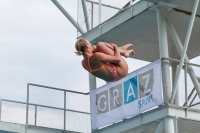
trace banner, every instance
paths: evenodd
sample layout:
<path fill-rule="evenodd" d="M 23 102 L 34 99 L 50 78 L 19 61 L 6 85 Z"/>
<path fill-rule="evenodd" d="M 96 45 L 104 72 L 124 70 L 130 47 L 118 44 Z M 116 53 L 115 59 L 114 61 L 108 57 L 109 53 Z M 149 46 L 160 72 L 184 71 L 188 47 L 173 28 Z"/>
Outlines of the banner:
<path fill-rule="evenodd" d="M 163 96 L 161 68 L 161 59 L 154 62 L 129 74 L 122 79 L 116 82 L 112 82 L 105 85 L 90 92 L 91 116 L 92 130 L 98 129 L 98 128 L 106 125 L 115 123 L 118 121 L 126 118 L 135 116 L 153 107 L 163 104 Z"/>

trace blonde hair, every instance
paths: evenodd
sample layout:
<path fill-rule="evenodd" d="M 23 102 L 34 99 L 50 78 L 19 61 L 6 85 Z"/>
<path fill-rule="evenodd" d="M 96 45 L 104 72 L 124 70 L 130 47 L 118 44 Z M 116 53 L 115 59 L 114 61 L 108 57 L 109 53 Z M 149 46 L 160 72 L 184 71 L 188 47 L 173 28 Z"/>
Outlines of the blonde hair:
<path fill-rule="evenodd" d="M 77 52 L 75 52 L 76 54 L 80 56 L 81 54 L 82 56 L 85 51 L 85 47 L 87 43 L 87 40 L 83 38 L 79 38 L 75 44 L 75 49 L 76 47 Z"/>

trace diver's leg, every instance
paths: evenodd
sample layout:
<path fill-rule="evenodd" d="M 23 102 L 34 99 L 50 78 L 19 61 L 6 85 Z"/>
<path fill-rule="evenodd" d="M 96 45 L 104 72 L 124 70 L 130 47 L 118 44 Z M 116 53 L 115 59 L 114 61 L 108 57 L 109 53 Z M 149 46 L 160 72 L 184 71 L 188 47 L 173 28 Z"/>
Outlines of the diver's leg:
<path fill-rule="evenodd" d="M 96 51 L 99 52 L 100 52 L 110 55 L 114 55 L 114 48 L 111 44 L 102 42 L 98 42 L 100 43 L 97 43 L 96 47 Z M 127 58 L 131 53 L 133 56 L 134 52 L 133 50 L 125 50 L 129 47 L 133 45 L 132 44 L 128 44 L 121 47 L 118 47 L 119 49 L 120 54 Z"/>
<path fill-rule="evenodd" d="M 97 52 L 101 52 L 109 55 L 114 55 L 114 46 L 113 46 L 110 44 L 105 43 L 101 42 L 99 42 L 96 46 L 96 50 Z M 116 66 L 117 72 L 120 77 L 123 77 L 127 75 L 128 71 L 128 65 L 126 61 L 125 61 L 123 57 L 122 56 L 120 62 L 116 63 L 111 63 L 114 64 Z M 126 50 L 128 51 L 122 50 L 119 48 L 120 53 L 121 52 L 120 54 L 124 54 L 125 57 L 128 57 L 130 53 L 131 54 L 134 54 L 134 51 L 132 50 Z"/>

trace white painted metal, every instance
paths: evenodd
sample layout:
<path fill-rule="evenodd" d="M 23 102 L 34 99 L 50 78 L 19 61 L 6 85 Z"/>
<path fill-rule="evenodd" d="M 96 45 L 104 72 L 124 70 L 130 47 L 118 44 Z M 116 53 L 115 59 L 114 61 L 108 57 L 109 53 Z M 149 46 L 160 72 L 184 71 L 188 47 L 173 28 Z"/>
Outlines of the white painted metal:
<path fill-rule="evenodd" d="M 157 18 L 158 28 L 159 42 L 160 58 L 166 57 L 167 58 L 169 57 L 168 50 L 167 32 L 166 26 L 165 17 L 164 13 L 165 9 L 163 6 L 158 6 L 157 9 Z M 170 82 L 169 65 L 169 61 L 167 60 L 163 60 L 162 63 L 162 73 L 163 77 L 162 75 L 163 90 L 164 102 L 167 103 L 169 102 L 170 94 Z"/>
<path fill-rule="evenodd" d="M 184 72 L 185 78 L 185 101 L 186 105 L 185 103 L 186 107 L 185 105 L 186 109 L 186 118 L 187 116 L 188 108 L 187 110 L 188 106 L 188 100 L 187 96 L 188 96 L 187 83 L 188 82 L 187 79 L 187 74 L 188 66 L 187 68 L 188 64 L 185 64 L 185 74 Z"/>
<path fill-rule="evenodd" d="M 177 67 L 178 67 L 178 63 L 177 62 L 173 62 L 171 63 L 171 67 L 172 81 L 171 79 L 173 85 L 173 83 L 174 83 L 176 75 Z M 175 96 L 174 104 L 177 105 L 179 105 L 179 89 L 177 85 L 177 92 Z"/>
<path fill-rule="evenodd" d="M 28 116 L 29 102 L 29 84 L 27 84 L 27 96 L 26 109 L 26 122 L 25 129 L 25 133 L 27 133 L 28 123 Z"/>
<path fill-rule="evenodd" d="M 160 57 L 160 58 L 164 57 L 168 58 L 169 57 L 168 50 L 168 45 L 167 36 L 167 32 L 165 18 L 164 14 L 165 10 L 166 9 L 162 6 L 158 6 L 157 9 L 157 17 L 158 25 L 159 41 Z"/>
<path fill-rule="evenodd" d="M 15 123 L 14 125 L 14 123 L 4 122 L 0 121 L 0 132 L 3 133 L 8 133 L 12 132 L 17 133 L 25 133 L 25 125 Z"/>
<path fill-rule="evenodd" d="M 82 37 L 86 38 L 94 44 L 97 42 L 102 41 L 112 42 L 118 44 L 118 46 L 122 46 L 123 44 L 130 43 L 134 43 L 134 51 L 141 51 L 132 56 L 131 54 L 130 58 L 142 60 L 152 62 L 158 59 L 159 57 L 158 35 L 156 13 L 149 9 L 151 4 L 145 1 L 141 1 L 134 5 L 133 5 L 117 15 L 104 22 L 101 26 L 101 28 L 97 27 L 93 28 L 91 31 L 86 33 Z M 171 9 L 169 13 L 172 19 L 177 32 L 182 42 L 184 41 L 187 29 L 189 23 L 190 15 L 185 14 L 184 12 L 180 12 L 176 10 L 177 6 L 174 11 Z M 195 23 L 191 39 L 190 40 L 190 44 L 187 52 L 188 54 L 188 58 L 191 59 L 198 56 L 200 52 L 198 45 L 200 41 L 200 38 L 198 38 L 200 25 L 200 17 L 196 17 Z M 170 58 L 181 59 L 177 49 L 174 46 L 174 42 L 170 34 L 168 38 L 168 45 Z M 183 1 L 185 2 L 189 0 L 185 0 Z"/>
<path fill-rule="evenodd" d="M 163 120 L 165 120 L 165 133 L 175 133 L 174 130 L 174 122 L 173 118 L 169 117 L 167 117 Z"/>
<path fill-rule="evenodd" d="M 168 58 L 169 56 L 168 49 L 167 32 L 165 17 L 165 8 L 162 6 L 158 6 L 157 9 L 157 14 L 158 28 L 159 42 L 160 58 L 164 57 Z M 169 65 L 169 61 L 167 60 L 163 60 L 162 65 L 162 76 L 163 90 L 164 102 L 167 104 L 169 102 L 170 94 L 170 88 L 171 90 L 170 83 Z M 174 127 L 173 124 L 173 119 L 171 118 L 166 118 L 164 119 L 165 123 L 165 133 L 174 133 L 174 130 L 167 129 Z"/>
<path fill-rule="evenodd" d="M 89 74 L 89 87 L 90 91 L 96 89 L 96 77 L 94 76 L 90 73 Z"/>
<path fill-rule="evenodd" d="M 95 41 L 94 39 L 99 37 L 100 35 L 110 31 L 111 30 L 118 27 L 121 24 L 125 22 L 134 16 L 135 16 L 143 12 L 149 8 L 149 7 L 153 5 L 153 3 L 150 3 L 145 1 L 141 1 L 141 2 L 137 4 L 138 5 L 134 7 L 132 11 L 132 8 L 130 8 L 126 10 L 122 13 L 118 15 L 114 18 L 109 21 L 106 22 L 102 25 L 100 26 L 103 28 L 99 29 L 99 27 L 96 27 L 92 29 L 92 30 L 81 36 L 79 36 L 85 38 L 90 41 L 91 41 L 92 44 L 94 44 L 98 42 L 99 41 Z M 116 44 L 118 44 L 117 42 Z"/>
<path fill-rule="evenodd" d="M 194 0 L 190 1 L 192 0 L 145 0 L 147 1 L 155 3 L 165 2 L 175 5 L 177 5 L 176 9 L 180 10 L 184 12 L 192 13 L 193 8 L 194 4 Z M 200 7 L 197 11 L 197 14 L 200 15 Z M 188 15 L 190 16 L 189 13 Z"/>
<path fill-rule="evenodd" d="M 175 133 L 178 133 L 178 128 L 177 121 L 177 117 L 175 115 L 173 119 L 174 119 L 174 127 Z"/>
<path fill-rule="evenodd" d="M 99 0 L 99 24 L 101 24 L 101 19 L 102 7 L 102 2 L 103 1 Z"/>
<path fill-rule="evenodd" d="M 130 0 L 130 7 L 132 5 L 133 1 L 134 0 Z"/>
<path fill-rule="evenodd" d="M 181 56 L 181 52 L 183 51 L 183 46 L 175 29 L 170 18 L 169 14 L 166 12 L 166 18 L 167 26 L 172 37 L 179 53 Z M 192 81 L 195 87 L 196 88 L 200 89 L 200 85 L 198 80 L 191 65 L 188 65 L 188 74 L 189 74 Z M 185 61 L 189 63 L 190 63 L 190 62 L 187 55 L 185 55 Z"/>
<path fill-rule="evenodd" d="M 91 30 L 93 27 L 93 21 L 94 15 L 93 17 L 94 13 L 93 14 L 94 10 L 94 4 L 92 2 L 91 7 Z"/>
<path fill-rule="evenodd" d="M 82 2 L 83 11 L 86 24 L 87 31 L 91 30 L 90 29 L 89 18 L 87 11 L 87 8 L 85 0 L 81 0 Z"/>
<path fill-rule="evenodd" d="M 160 123 L 155 132 L 156 133 L 161 133 L 162 129 L 163 131 L 164 123 L 164 118 Z"/>
<path fill-rule="evenodd" d="M 69 13 L 59 4 L 57 0 L 51 0 L 57 7 L 67 18 L 75 27 L 81 34 L 84 34 L 85 33 L 84 30 L 81 29 L 81 27 L 79 27 L 75 20 L 71 17 Z"/>
<path fill-rule="evenodd" d="M 101 3 L 102 6 L 109 7 L 115 9 L 122 10 L 124 9 L 119 8 L 114 6 L 108 5 Z M 98 4 L 99 6 L 99 3 L 94 1 L 87 0 L 85 1 L 89 2 L 93 4 Z"/>
<path fill-rule="evenodd" d="M 64 133 L 65 133 L 66 129 L 66 91 L 64 91 L 64 121 L 63 125 L 64 129 Z"/>
<path fill-rule="evenodd" d="M 2 99 L 0 99 L 0 120 L 1 122 L 1 118 L 2 108 Z"/>
<path fill-rule="evenodd" d="M 152 127 L 154 126 L 148 127 L 148 125 L 149 125 L 157 123 L 158 126 L 158 124 L 157 120 L 159 120 L 166 117 L 171 118 L 170 121 L 171 123 L 168 122 L 167 124 L 173 126 L 169 128 L 173 128 L 175 131 L 173 123 L 174 124 L 176 125 L 177 124 L 173 122 L 174 117 L 185 117 L 185 109 L 184 107 L 180 107 L 173 105 L 169 105 L 169 106 L 152 110 L 146 113 L 140 115 L 140 117 L 138 116 L 122 121 L 104 128 L 98 130 L 98 133 L 135 133 L 136 131 L 136 129 L 139 133 L 144 131 L 146 129 L 147 131 L 143 133 L 145 133 L 153 130 L 155 133 L 157 126 Z M 188 112 L 188 119 L 200 120 L 200 111 L 195 109 L 189 109 Z M 175 132 L 171 132 L 169 133 L 173 133 Z"/>
<path fill-rule="evenodd" d="M 176 76 L 175 82 L 173 86 L 171 100 L 170 98 L 170 103 L 173 103 L 175 95 L 177 89 L 177 85 L 180 77 L 182 67 L 185 57 L 187 49 L 191 34 L 195 18 L 197 9 L 198 8 L 199 0 L 195 0 L 194 7 L 192 13 L 192 14 L 188 28 L 188 31 L 187 32 L 185 41 L 183 50 L 181 55 L 181 59 L 180 61 L 178 70 Z M 200 98 L 200 91 L 197 87 L 196 89 L 199 96 Z"/>

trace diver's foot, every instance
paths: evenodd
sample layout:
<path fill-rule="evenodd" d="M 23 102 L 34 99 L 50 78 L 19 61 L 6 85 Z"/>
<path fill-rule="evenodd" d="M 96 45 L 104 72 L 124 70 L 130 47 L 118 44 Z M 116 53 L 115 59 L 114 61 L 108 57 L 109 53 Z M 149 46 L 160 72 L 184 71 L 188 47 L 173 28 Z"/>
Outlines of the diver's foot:
<path fill-rule="evenodd" d="M 127 44 L 119 48 L 125 51 L 130 47 L 133 47 L 133 44 Z"/>
<path fill-rule="evenodd" d="M 128 50 L 124 52 L 124 57 L 128 58 L 130 55 L 134 55 L 135 54 L 134 50 Z"/>

